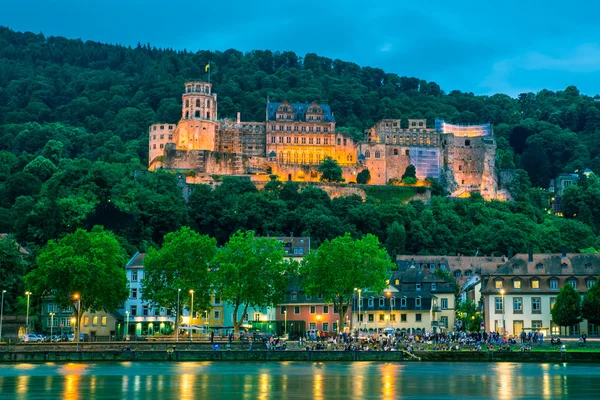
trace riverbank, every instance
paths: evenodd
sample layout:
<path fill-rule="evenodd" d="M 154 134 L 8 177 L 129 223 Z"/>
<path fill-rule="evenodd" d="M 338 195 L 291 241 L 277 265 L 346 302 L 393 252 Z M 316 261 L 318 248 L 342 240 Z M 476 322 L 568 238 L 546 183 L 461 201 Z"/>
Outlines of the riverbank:
<path fill-rule="evenodd" d="M 484 351 L 480 352 L 454 351 L 416 351 L 413 356 L 401 351 L 386 352 L 368 351 L 314 351 L 220 350 L 216 351 L 204 350 L 144 350 L 138 351 L 22 351 L 0 352 L 0 363 L 42 362 L 93 362 L 110 361 L 114 362 L 137 361 L 157 362 L 200 361 L 269 361 L 273 362 L 286 361 L 324 362 L 333 361 L 412 362 L 424 361 L 437 362 L 522 362 L 545 363 L 562 363 L 567 362 L 600 364 L 600 352 L 573 351 L 569 352 L 544 352 L 540 351 L 530 352 Z"/>

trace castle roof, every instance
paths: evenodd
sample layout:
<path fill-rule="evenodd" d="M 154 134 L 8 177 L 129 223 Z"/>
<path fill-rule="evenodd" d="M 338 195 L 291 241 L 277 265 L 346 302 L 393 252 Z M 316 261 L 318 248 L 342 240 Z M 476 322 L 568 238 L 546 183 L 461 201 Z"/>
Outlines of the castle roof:
<path fill-rule="evenodd" d="M 290 104 L 294 111 L 294 121 L 306 121 L 305 115 L 309 106 L 310 106 L 314 103 L 292 103 Z M 323 122 L 335 122 L 335 119 L 328 104 L 318 104 L 323 110 Z M 278 108 L 282 103 L 281 102 L 275 103 L 270 102 L 267 106 L 268 114 L 268 121 L 276 121 L 276 112 Z"/>

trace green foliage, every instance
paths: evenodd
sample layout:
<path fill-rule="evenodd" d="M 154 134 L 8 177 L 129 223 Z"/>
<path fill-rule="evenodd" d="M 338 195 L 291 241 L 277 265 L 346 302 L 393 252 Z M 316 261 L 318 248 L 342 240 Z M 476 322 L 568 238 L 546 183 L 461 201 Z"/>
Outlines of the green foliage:
<path fill-rule="evenodd" d="M 483 318 L 481 314 L 478 310 L 477 306 L 474 302 L 470 300 L 464 301 L 459 301 L 456 307 L 456 319 L 462 321 L 462 326 L 466 331 L 471 332 L 478 332 L 481 330 L 480 325 L 483 321 Z"/>
<path fill-rule="evenodd" d="M 411 183 L 414 179 L 414 181 L 412 184 L 416 183 L 417 179 L 416 174 L 416 168 L 414 165 L 410 164 L 411 165 L 408 165 L 405 171 L 402 176 L 402 180 L 408 184 L 407 179 L 408 179 L 412 178 Z"/>
<path fill-rule="evenodd" d="M 172 310 L 176 309 L 179 288 L 181 289 L 180 300 L 182 305 L 190 304 L 190 290 L 194 290 L 194 309 L 203 311 L 210 308 L 210 296 L 212 284 L 212 278 L 209 270 L 211 261 L 216 253 L 216 243 L 215 239 L 197 233 L 187 227 L 183 227 L 177 231 L 167 234 L 160 249 L 150 248 L 143 262 L 144 266 L 144 278 L 142 282 L 142 292 L 144 299 L 149 301 L 157 307 L 165 307 Z"/>
<path fill-rule="evenodd" d="M 325 157 L 323 161 L 318 165 L 318 170 L 321 174 L 320 181 L 331 182 L 344 182 L 344 179 L 342 177 L 342 169 L 336 161 L 330 157 Z"/>
<path fill-rule="evenodd" d="M 418 182 L 417 178 L 413 177 L 406 177 L 402 179 L 403 182 L 408 185 L 414 185 Z"/>
<path fill-rule="evenodd" d="M 552 321 L 560 326 L 571 326 L 582 321 L 582 307 L 580 294 L 570 284 L 566 284 L 560 291 L 556 299 L 554 306 L 551 311 Z"/>
<path fill-rule="evenodd" d="M 381 246 L 379 240 L 375 236 L 368 234 L 364 238 L 356 240 L 347 233 L 330 241 L 326 241 L 321 244 L 316 252 L 312 252 L 305 257 L 300 269 L 304 287 L 307 293 L 312 295 L 323 294 L 325 302 L 332 302 L 339 312 L 339 328 L 343 327 L 348 306 L 353 297 L 355 288 L 360 288 L 367 292 L 380 293 L 386 286 L 386 281 L 389 277 L 389 273 L 394 266 L 385 250 Z"/>
<path fill-rule="evenodd" d="M 23 168 L 24 173 L 29 173 L 35 176 L 42 181 L 47 181 L 56 171 L 56 167 L 51 161 L 46 158 L 42 156 L 38 156 Z"/>
<path fill-rule="evenodd" d="M 24 293 L 23 277 L 27 271 L 28 267 L 28 254 L 24 254 L 20 251 L 20 247 L 15 238 L 10 236 L 0 237 L 0 288 L 7 291 L 4 296 L 5 301 L 4 306 L 5 312 L 12 312 L 15 310 L 17 298 Z"/>
<path fill-rule="evenodd" d="M 38 298 L 52 297 L 60 307 L 76 306 L 75 293 L 81 297 L 81 311 L 116 310 L 119 306 L 129 295 L 127 280 L 124 267 L 126 260 L 126 255 L 113 234 L 104 230 L 100 227 L 96 227 L 89 232 L 79 229 L 57 241 L 49 241 L 36 259 L 37 267 L 25 276 L 25 288 Z"/>
<path fill-rule="evenodd" d="M 263 237 L 257 238 L 252 231 L 244 233 L 239 231 L 232 236 L 227 244 L 218 250 L 213 262 L 214 271 L 214 288 L 221 298 L 233 305 L 234 325 L 234 330 L 237 335 L 249 306 L 263 308 L 279 302 L 289 280 L 295 271 L 294 263 L 283 262 L 284 251 L 281 243 L 277 239 Z"/>
<path fill-rule="evenodd" d="M 596 324 L 600 324 L 600 278 L 597 279 L 593 286 L 587 291 L 583 297 L 583 300 L 581 308 L 582 312 L 582 318 L 587 320 L 590 323 Z"/>
<path fill-rule="evenodd" d="M 364 169 L 358 173 L 357 176 L 357 183 L 360 184 L 367 184 L 370 182 L 371 178 L 370 172 L 368 169 Z"/>
<path fill-rule="evenodd" d="M 385 246 L 392 260 L 396 260 L 396 256 L 404 254 L 405 250 L 406 242 L 406 233 L 404 225 L 400 225 L 398 221 L 394 221 L 387 229 L 387 238 L 385 244 Z"/>

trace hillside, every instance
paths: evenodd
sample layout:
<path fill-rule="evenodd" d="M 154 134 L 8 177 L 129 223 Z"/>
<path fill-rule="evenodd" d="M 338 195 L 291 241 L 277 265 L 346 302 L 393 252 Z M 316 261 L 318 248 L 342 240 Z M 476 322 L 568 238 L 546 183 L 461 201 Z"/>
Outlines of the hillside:
<path fill-rule="evenodd" d="M 14 232 L 25 244 L 41 245 L 78 227 L 101 223 L 118 233 L 130 251 L 160 242 L 163 234 L 187 223 L 222 240 L 235 229 L 256 229 L 259 234 L 294 233 L 315 236 L 314 244 L 346 230 L 357 235 L 373 231 L 385 242 L 388 225 L 397 220 L 405 228 L 407 251 L 437 253 L 505 252 L 509 245 L 522 252 L 531 243 L 539 251 L 558 251 L 563 244 L 575 249 L 597 245 L 594 199 L 571 200 L 573 221 L 547 216 L 547 195 L 529 186 L 547 187 L 548 180 L 559 173 L 588 167 L 600 171 L 600 104 L 593 98 L 581 95 L 574 86 L 561 91 L 521 94 L 517 100 L 501 94 L 488 97 L 454 91 L 446 94 L 436 83 L 387 73 L 382 70 L 308 54 L 302 57 L 290 52 L 253 51 L 245 54 L 232 49 L 224 52 L 180 52 L 143 45 L 132 48 L 18 32 L 0 26 L 0 231 Z M 166 174 L 133 174 L 147 163 L 147 126 L 154 122 L 176 122 L 180 116 L 180 96 L 184 80 L 205 78 L 204 67 L 210 59 L 213 65 L 212 82 L 219 97 L 220 117 L 234 117 L 239 110 L 246 120 L 263 120 L 266 98 L 296 102 L 317 100 L 331 104 L 339 126 L 356 136 L 380 118 L 427 118 L 431 125 L 435 117 L 458 123 L 493 123 L 497 139 L 499 168 L 524 169 L 512 189 L 519 203 L 504 204 L 436 199 L 428 210 L 418 203 L 405 206 L 365 203 L 348 200 L 325 201 L 315 189 L 297 198 L 285 190 L 257 194 L 252 189 L 210 194 L 198 189 L 187 206 L 180 199 L 174 177 Z M 590 211 L 583 219 L 578 211 L 584 204 Z"/>

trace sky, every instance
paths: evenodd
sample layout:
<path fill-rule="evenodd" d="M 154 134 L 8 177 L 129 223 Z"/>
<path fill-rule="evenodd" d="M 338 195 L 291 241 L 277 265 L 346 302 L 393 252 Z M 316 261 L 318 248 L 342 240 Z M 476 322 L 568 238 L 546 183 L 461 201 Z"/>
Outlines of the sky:
<path fill-rule="evenodd" d="M 242 51 L 258 50 L 293 51 L 301 56 L 310 53 L 378 68 L 403 76 L 412 76 L 438 83 L 446 92 L 456 89 L 477 94 L 505 93 L 514 97 L 520 93 L 544 89 L 562 90 L 569 85 L 576 85 L 583 94 L 600 94 L 600 2 L 593 0 L 499 0 L 493 1 L 449 0 L 380 0 L 376 1 L 336 0 L 222 0 L 218 1 L 182 0 L 0 0 L 0 24 L 15 30 L 135 46 L 138 42 L 177 49 L 222 51 L 232 48 Z"/>

